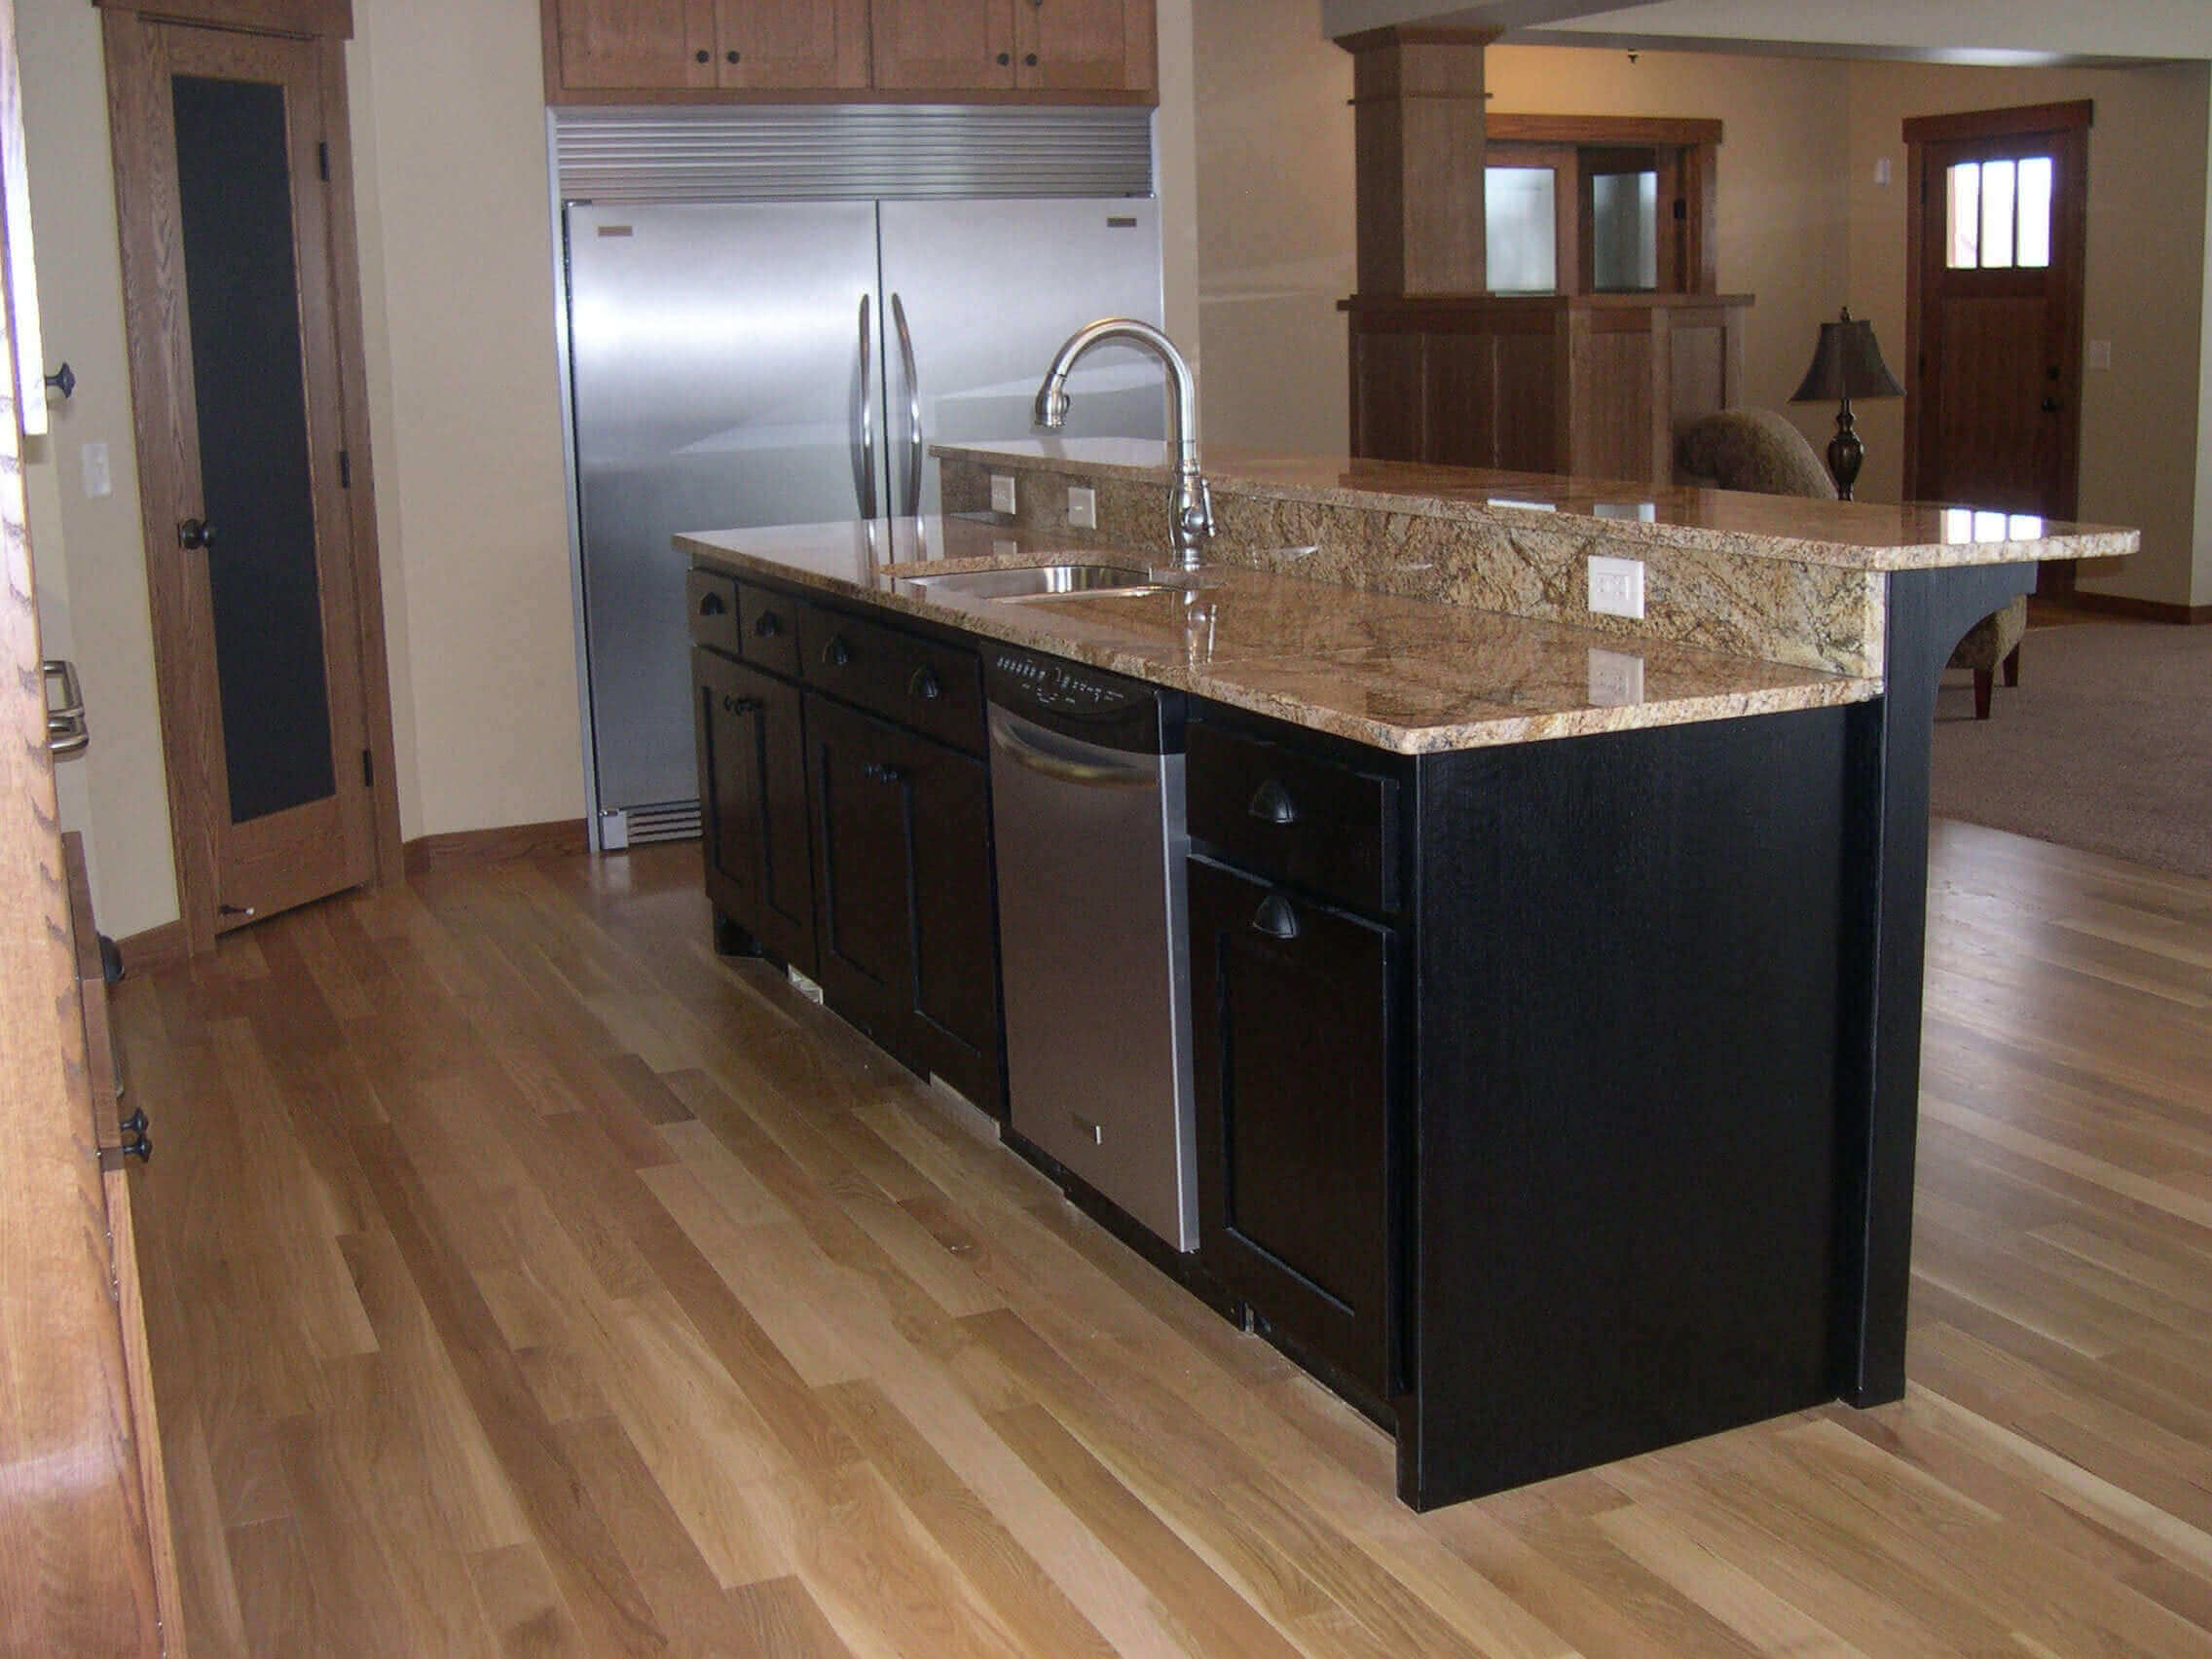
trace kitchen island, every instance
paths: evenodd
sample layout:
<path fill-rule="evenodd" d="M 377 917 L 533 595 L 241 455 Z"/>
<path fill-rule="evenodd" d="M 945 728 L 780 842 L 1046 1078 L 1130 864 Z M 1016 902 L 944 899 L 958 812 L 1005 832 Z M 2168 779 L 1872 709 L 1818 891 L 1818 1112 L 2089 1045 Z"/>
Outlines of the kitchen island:
<path fill-rule="evenodd" d="M 894 1053 L 1001 1112 L 977 641 L 1021 645 L 1189 693 L 1193 976 L 1203 1228 L 1196 1257 L 1147 1252 L 1397 1432 L 1401 1495 L 1425 1508 L 1839 1397 L 1867 1406 L 1901 1393 L 1917 1070 L 1928 725 L 1949 643 L 2031 580 L 2034 559 L 2125 552 L 2130 534 L 1996 522 L 1891 519 L 1815 505 L 1758 532 L 1712 519 L 1772 511 L 1749 498 L 1634 501 L 1602 487 L 1461 474 L 1280 477 L 1213 468 L 1223 569 L 1128 592 L 1001 602 L 914 584 L 914 576 L 1143 546 L 1165 489 L 1138 459 L 1034 449 L 944 459 L 948 501 L 1014 470 L 1025 511 L 1009 521 L 818 527 L 682 537 L 693 571 L 709 875 L 721 940 L 796 964 Z M 1642 553 L 1646 617 L 1569 620 L 1572 558 Z M 1098 530 L 1077 531 L 1051 512 L 1066 482 L 1096 491 Z M 875 850 L 843 869 L 824 859 L 830 842 Z M 892 785 L 903 809 L 871 808 L 864 784 Z M 1304 811 L 1261 813 L 1287 787 Z M 903 857 L 904 880 L 867 884 Z"/>

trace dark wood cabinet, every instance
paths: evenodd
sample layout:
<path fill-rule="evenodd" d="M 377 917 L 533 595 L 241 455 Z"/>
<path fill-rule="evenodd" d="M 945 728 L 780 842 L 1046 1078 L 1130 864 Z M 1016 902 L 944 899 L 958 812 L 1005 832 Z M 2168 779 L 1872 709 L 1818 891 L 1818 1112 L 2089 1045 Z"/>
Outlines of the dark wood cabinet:
<path fill-rule="evenodd" d="M 1392 930 L 1205 858 L 1193 857 L 1189 880 L 1201 1250 L 1205 1266 L 1247 1305 L 1266 1331 L 1382 1405 L 1401 1386 L 1394 1316 L 1396 1229 L 1389 1186 L 1396 1113 L 1391 1066 L 1397 940 Z"/>
<path fill-rule="evenodd" d="M 694 720 L 700 783 L 706 888 L 724 929 L 717 943 L 733 951 L 754 944 L 812 976 L 816 969 L 814 907 L 800 695 L 796 688 L 705 649 L 693 649 Z M 731 928 L 750 935 L 751 940 L 733 936 Z"/>
<path fill-rule="evenodd" d="M 916 1070 L 936 1073 L 984 1109 L 1003 1117 L 996 939 L 987 770 L 982 761 L 812 692 L 805 700 L 809 790 L 813 803 L 820 979 L 828 1002 Z"/>

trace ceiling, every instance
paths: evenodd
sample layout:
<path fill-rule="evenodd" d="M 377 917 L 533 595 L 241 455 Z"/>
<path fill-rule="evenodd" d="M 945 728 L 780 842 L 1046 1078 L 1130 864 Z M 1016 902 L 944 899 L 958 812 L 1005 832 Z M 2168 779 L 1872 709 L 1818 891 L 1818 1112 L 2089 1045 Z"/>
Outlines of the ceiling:
<path fill-rule="evenodd" d="M 1667 0 L 1629 6 L 1560 0 L 1320 0 L 1323 32 L 1331 37 L 1393 23 L 1430 22 L 1500 29 L 1512 43 L 1714 51 L 1919 59 L 1995 65 L 2114 64 L 2212 58 L 2212 5 L 2203 0 L 2109 0 L 2093 7 L 2075 0 Z"/>

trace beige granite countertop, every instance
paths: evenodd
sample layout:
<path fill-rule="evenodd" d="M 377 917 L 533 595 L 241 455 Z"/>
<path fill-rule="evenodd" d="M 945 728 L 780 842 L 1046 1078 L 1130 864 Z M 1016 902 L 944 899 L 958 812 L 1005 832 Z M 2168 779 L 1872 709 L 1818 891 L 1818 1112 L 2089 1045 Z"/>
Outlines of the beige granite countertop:
<path fill-rule="evenodd" d="M 1205 474 L 1215 491 L 1437 517 L 1529 522 L 1539 516 L 1587 520 L 1614 539 L 1875 571 L 2122 556 L 2140 549 L 2140 532 L 2131 529 L 2067 523 L 1942 505 L 1824 501 L 1734 492 L 1374 461 L 1288 456 L 1208 447 L 1201 453 Z M 933 445 L 940 458 L 1096 476 L 1164 480 L 1172 461 L 1169 446 L 1158 441 L 1119 439 L 1024 439 L 978 446 Z"/>
<path fill-rule="evenodd" d="M 992 525 L 957 519 L 916 519 L 881 526 L 852 523 L 706 533 L 676 537 L 688 556 L 1026 646 L 1403 754 L 1454 750 L 1853 703 L 1878 695 L 1879 682 L 1657 643 L 1634 645 L 1587 629 L 1244 569 L 1218 569 L 1151 592 L 1005 602 L 927 592 L 903 579 L 917 574 L 1037 563 L 1065 544 L 1018 538 Z M 1075 557 L 1095 562 L 1110 556 L 1091 549 Z"/>

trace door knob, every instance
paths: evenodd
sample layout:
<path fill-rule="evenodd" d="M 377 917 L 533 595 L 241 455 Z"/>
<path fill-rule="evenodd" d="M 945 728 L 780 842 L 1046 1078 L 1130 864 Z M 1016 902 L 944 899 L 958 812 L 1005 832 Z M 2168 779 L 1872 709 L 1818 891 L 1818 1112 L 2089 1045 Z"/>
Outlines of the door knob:
<path fill-rule="evenodd" d="M 212 529 L 203 519 L 195 517 L 179 521 L 177 528 L 177 536 L 180 547 L 186 550 L 205 550 L 212 547 Z"/>

